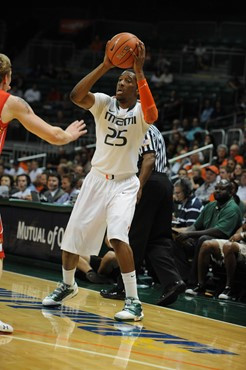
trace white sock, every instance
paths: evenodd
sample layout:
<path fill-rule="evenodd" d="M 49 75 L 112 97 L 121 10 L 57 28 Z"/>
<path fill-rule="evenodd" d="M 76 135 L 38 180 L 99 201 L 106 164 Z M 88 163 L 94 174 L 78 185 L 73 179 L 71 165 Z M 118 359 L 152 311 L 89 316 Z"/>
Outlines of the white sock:
<path fill-rule="evenodd" d="M 126 298 L 127 297 L 131 297 L 137 299 L 139 299 L 138 296 L 137 288 L 136 273 L 135 271 L 127 273 L 122 273 L 122 277 L 125 289 Z"/>
<path fill-rule="evenodd" d="M 65 284 L 72 285 L 75 283 L 74 275 L 75 275 L 76 268 L 75 268 L 71 270 L 65 270 L 62 266 L 63 280 L 63 281 Z"/>

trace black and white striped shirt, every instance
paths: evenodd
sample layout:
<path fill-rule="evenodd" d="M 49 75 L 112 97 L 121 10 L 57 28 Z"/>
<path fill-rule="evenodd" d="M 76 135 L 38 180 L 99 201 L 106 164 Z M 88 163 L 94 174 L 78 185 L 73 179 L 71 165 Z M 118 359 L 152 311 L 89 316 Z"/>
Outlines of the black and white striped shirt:
<path fill-rule="evenodd" d="M 168 170 L 167 165 L 166 148 L 164 139 L 157 127 L 152 124 L 145 135 L 143 143 L 139 151 L 139 160 L 138 167 L 141 168 L 142 158 L 144 154 L 154 152 L 155 154 L 155 165 L 153 171 L 157 172 L 166 173 Z"/>

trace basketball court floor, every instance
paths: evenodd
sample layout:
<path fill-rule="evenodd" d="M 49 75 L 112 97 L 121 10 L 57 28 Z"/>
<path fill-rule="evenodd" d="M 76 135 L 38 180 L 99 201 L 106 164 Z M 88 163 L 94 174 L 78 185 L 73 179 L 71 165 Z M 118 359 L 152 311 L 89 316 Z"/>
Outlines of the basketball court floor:
<path fill-rule="evenodd" d="M 52 264 L 48 269 L 41 265 L 24 263 L 23 260 L 15 261 L 5 259 L 5 269 L 0 284 L 0 318 L 14 327 L 14 333 L 10 335 L 0 335 L 0 370 L 17 369 L 49 369 L 53 370 L 78 369 L 193 369 L 234 370 L 246 368 L 246 351 L 245 304 L 233 304 L 223 303 L 217 308 L 218 302 L 207 298 L 187 300 L 183 294 L 176 303 L 166 309 L 147 302 L 153 302 L 153 295 L 150 288 L 140 289 L 140 296 L 143 302 L 145 318 L 141 323 L 120 323 L 113 320 L 114 313 L 122 309 L 123 301 L 116 301 L 102 298 L 97 291 L 102 286 L 97 286 L 92 289 L 91 285 L 81 282 L 78 295 L 65 303 L 62 308 L 48 309 L 41 306 L 42 298 L 53 290 L 61 275 L 57 268 L 52 271 Z"/>

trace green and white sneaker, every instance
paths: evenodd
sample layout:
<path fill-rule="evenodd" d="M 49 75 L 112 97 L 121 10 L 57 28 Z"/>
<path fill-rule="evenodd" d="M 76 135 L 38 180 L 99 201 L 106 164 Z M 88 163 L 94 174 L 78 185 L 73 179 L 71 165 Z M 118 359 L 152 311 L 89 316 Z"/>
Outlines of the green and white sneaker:
<path fill-rule="evenodd" d="M 78 287 L 76 282 L 71 286 L 62 282 L 61 282 L 57 284 L 57 288 L 50 294 L 46 297 L 44 298 L 42 302 L 43 306 L 55 306 L 60 305 L 65 301 L 77 295 L 78 291 Z"/>
<path fill-rule="evenodd" d="M 127 297 L 125 300 L 125 305 L 122 311 L 119 312 L 115 314 L 114 318 L 118 321 L 139 321 L 143 319 L 144 315 L 142 309 L 141 303 L 138 299 L 130 297 Z"/>

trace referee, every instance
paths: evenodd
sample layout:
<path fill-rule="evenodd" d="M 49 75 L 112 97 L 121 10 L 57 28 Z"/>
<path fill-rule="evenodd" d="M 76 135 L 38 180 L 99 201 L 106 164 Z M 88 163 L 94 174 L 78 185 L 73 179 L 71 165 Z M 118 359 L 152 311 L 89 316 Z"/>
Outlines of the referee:
<path fill-rule="evenodd" d="M 163 294 L 157 304 L 164 306 L 170 304 L 175 301 L 179 293 L 185 291 L 185 285 L 181 278 L 176 266 L 173 255 L 172 232 L 173 192 L 173 186 L 167 174 L 168 169 L 167 165 L 166 150 L 165 143 L 162 135 L 155 125 L 151 125 L 148 130 L 145 136 L 144 141 L 140 149 L 138 166 L 139 172 L 140 188 L 138 194 L 138 204 L 137 204 L 129 235 L 130 244 L 133 252 L 136 271 L 139 271 L 144 259 L 151 267 L 154 273 L 157 277 L 161 285 Z M 100 294 L 105 298 L 118 299 L 124 299 L 124 288 L 120 277 L 119 277 L 117 286 L 107 290 L 101 290 Z"/>

